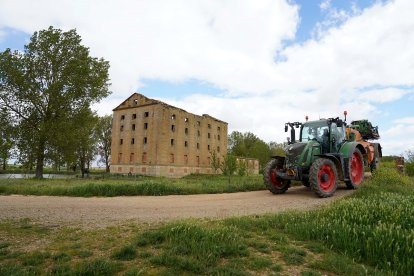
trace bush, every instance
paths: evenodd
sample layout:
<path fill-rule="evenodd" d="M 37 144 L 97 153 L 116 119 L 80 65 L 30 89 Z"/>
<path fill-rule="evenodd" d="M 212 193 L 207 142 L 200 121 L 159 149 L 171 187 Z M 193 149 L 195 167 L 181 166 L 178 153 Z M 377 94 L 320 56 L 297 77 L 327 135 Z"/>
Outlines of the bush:
<path fill-rule="evenodd" d="M 405 171 L 407 175 L 412 177 L 413 175 L 414 177 L 414 162 L 409 162 L 411 163 L 406 163 L 405 167 Z"/>

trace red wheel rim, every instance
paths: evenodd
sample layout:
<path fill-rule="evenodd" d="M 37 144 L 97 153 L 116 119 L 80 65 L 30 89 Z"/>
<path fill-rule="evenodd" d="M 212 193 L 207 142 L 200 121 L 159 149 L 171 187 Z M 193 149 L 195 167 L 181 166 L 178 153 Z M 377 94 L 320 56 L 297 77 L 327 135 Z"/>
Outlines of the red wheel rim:
<path fill-rule="evenodd" d="M 277 176 L 276 169 L 274 169 L 270 171 L 270 179 L 272 186 L 273 186 L 278 189 L 284 188 L 283 187 L 283 181 L 279 180 Z"/>
<path fill-rule="evenodd" d="M 361 155 L 356 152 L 354 152 L 352 156 L 351 163 L 351 178 L 352 182 L 354 185 L 358 185 L 362 182 L 363 174 L 363 163 L 361 157 Z"/>
<path fill-rule="evenodd" d="M 318 176 L 318 183 L 320 188 L 325 192 L 329 192 L 333 190 L 335 186 L 336 181 L 336 177 L 334 172 L 331 166 L 324 164 L 326 165 L 322 165 L 319 169 Z"/>

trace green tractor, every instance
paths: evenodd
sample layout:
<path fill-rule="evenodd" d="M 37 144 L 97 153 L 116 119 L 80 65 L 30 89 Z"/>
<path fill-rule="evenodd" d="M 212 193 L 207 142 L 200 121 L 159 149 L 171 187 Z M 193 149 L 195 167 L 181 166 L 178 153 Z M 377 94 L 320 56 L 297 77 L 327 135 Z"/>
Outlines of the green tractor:
<path fill-rule="evenodd" d="M 264 181 L 267 188 L 274 194 L 281 194 L 287 191 L 290 186 L 292 180 L 301 181 L 304 186 L 309 187 L 320 197 L 329 197 L 333 195 L 338 187 L 339 181 L 344 181 L 348 188 L 356 189 L 360 186 L 364 179 L 364 165 L 370 166 L 370 159 L 381 157 L 381 148 L 379 144 L 375 144 L 362 140 L 355 139 L 357 130 L 351 126 L 347 127 L 346 120 L 346 112 L 344 112 L 345 116 L 344 120 L 338 118 L 322 119 L 315 121 L 306 121 L 305 123 L 295 122 L 285 124 L 285 133 L 290 128 L 291 136 L 285 149 L 286 156 L 273 156 L 264 169 Z M 295 133 L 296 129 L 300 130 L 299 140 L 296 141 Z"/>

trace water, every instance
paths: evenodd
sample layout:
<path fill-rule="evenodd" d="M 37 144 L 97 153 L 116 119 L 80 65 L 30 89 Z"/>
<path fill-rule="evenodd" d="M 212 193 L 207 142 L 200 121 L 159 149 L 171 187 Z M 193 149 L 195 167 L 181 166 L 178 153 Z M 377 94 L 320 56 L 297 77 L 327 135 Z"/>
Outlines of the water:
<path fill-rule="evenodd" d="M 0 179 L 19 179 L 32 178 L 36 175 L 34 174 L 0 174 Z M 43 174 L 43 177 L 47 179 L 62 179 L 73 178 L 76 176 L 74 175 L 56 174 Z"/>

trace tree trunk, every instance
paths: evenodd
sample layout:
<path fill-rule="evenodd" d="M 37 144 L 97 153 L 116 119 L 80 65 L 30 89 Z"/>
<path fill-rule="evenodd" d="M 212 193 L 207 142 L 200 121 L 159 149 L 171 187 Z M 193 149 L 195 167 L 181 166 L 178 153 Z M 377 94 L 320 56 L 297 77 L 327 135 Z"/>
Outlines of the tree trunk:
<path fill-rule="evenodd" d="M 109 173 L 110 172 L 109 157 L 108 155 L 105 156 L 105 160 L 106 172 Z"/>
<path fill-rule="evenodd" d="M 36 164 L 35 177 L 35 178 L 39 178 L 39 179 L 43 178 L 43 166 L 44 158 L 44 154 L 39 154 L 37 158 Z"/>
<path fill-rule="evenodd" d="M 7 170 L 6 169 L 7 162 L 5 161 L 7 161 L 4 157 L 2 167 L 3 171 Z"/>

